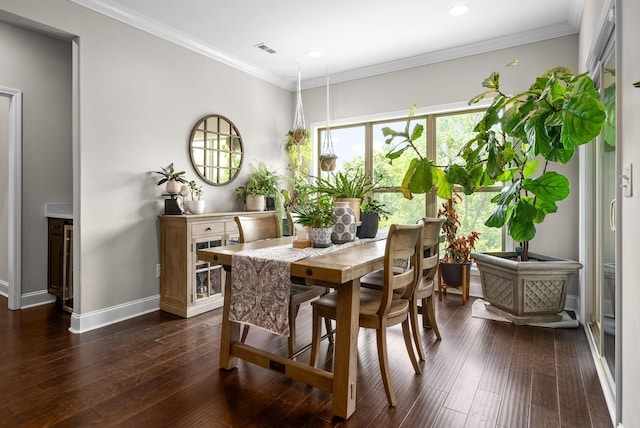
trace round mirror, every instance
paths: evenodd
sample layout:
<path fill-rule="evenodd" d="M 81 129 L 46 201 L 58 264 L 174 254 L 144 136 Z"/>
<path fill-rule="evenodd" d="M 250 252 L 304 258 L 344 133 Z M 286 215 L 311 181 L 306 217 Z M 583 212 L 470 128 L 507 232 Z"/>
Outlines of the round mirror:
<path fill-rule="evenodd" d="M 239 172 L 243 161 L 243 146 L 240 134 L 234 124 L 228 119 L 220 115 L 208 115 L 199 120 L 192 130 L 190 138 L 190 152 L 192 165 L 201 178 L 212 185 L 223 185 L 235 179 Z"/>

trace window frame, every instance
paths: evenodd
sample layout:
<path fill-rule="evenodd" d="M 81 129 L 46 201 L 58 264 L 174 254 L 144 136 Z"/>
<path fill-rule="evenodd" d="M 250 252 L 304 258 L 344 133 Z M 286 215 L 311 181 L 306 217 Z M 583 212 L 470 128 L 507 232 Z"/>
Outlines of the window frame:
<path fill-rule="evenodd" d="M 378 115 L 374 118 L 361 117 L 356 120 L 340 123 L 319 125 L 315 127 L 313 143 L 313 152 L 312 167 L 318 177 L 322 173 L 318 159 L 323 147 L 322 134 L 328 129 L 332 131 L 349 128 L 364 127 L 364 163 L 365 173 L 371 174 L 373 170 L 373 159 L 374 141 L 373 128 L 377 125 L 381 125 L 392 122 L 406 122 L 408 115 L 397 115 L 389 114 L 388 116 Z M 412 119 L 412 125 L 419 120 L 424 120 L 426 124 L 424 136 L 426 145 L 425 152 L 428 159 L 436 159 L 436 140 L 437 136 L 436 122 L 438 117 L 452 116 L 463 114 L 486 111 L 487 105 L 481 105 L 473 108 L 458 108 L 426 111 L 422 113 L 419 109 Z M 425 216 L 430 217 L 436 217 L 438 209 L 438 199 L 435 189 L 422 195 L 415 196 L 424 198 Z M 504 188 L 504 183 L 498 183 L 476 190 L 476 192 L 499 192 Z M 400 193 L 400 187 L 386 187 L 375 190 L 371 196 L 381 193 Z M 506 227 L 501 230 L 501 243 L 503 252 L 507 242 Z M 459 190 L 464 198 L 461 186 L 455 186 L 454 190 Z"/>

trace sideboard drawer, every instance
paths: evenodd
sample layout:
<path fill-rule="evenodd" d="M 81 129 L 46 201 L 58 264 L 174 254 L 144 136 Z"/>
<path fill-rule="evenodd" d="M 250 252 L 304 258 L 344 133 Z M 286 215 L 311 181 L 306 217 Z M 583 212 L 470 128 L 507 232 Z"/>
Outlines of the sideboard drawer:
<path fill-rule="evenodd" d="M 218 221 L 213 221 L 211 222 L 196 223 L 192 225 L 192 229 L 191 231 L 193 236 L 199 235 L 212 234 L 217 233 L 224 234 L 224 222 Z"/>

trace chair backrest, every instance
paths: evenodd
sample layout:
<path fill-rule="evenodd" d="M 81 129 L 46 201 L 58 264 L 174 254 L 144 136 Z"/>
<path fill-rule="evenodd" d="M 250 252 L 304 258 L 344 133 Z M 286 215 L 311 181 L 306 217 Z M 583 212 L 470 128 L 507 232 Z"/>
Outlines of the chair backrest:
<path fill-rule="evenodd" d="M 423 224 L 407 225 L 392 224 L 389 229 L 385 251 L 383 275 L 384 279 L 383 284 L 383 296 L 379 312 L 381 314 L 386 313 L 389 309 L 394 291 L 404 289 L 402 296 L 405 299 L 409 299 L 422 275 L 422 244 L 421 240 Z M 394 262 L 401 260 L 408 260 L 408 267 L 401 274 L 394 268 Z"/>
<path fill-rule="evenodd" d="M 286 212 L 287 220 L 288 220 L 292 236 L 296 236 L 297 229 L 304 227 L 298 223 L 297 222 L 298 217 L 299 217 L 297 213 L 293 213 L 288 211 Z"/>
<path fill-rule="evenodd" d="M 246 243 L 261 240 L 279 238 L 280 234 L 279 221 L 276 213 L 253 216 L 236 216 L 234 219 L 238 226 L 239 230 L 239 243 Z"/>
<path fill-rule="evenodd" d="M 442 225 L 446 219 L 442 218 L 433 218 L 425 217 L 417 221 L 418 223 L 423 225 L 422 237 L 423 253 L 423 276 L 428 279 L 432 279 L 436 276 L 439 259 L 439 247 Z"/>

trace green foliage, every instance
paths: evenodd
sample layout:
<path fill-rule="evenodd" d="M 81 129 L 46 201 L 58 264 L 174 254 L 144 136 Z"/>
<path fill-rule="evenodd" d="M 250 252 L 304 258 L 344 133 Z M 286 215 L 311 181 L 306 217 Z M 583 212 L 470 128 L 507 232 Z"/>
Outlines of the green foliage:
<path fill-rule="evenodd" d="M 185 173 L 185 171 L 175 171 L 173 163 L 170 163 L 166 168 L 161 166 L 161 171 L 154 171 L 154 173 L 158 174 L 164 177 L 156 184 L 161 185 L 165 183 L 170 180 L 174 180 L 183 183 L 187 183 L 187 180 L 183 176 Z"/>
<path fill-rule="evenodd" d="M 566 163 L 572 159 L 577 147 L 594 139 L 602 130 L 606 117 L 606 111 L 591 79 L 587 74 L 574 75 L 567 68 L 557 67 L 539 76 L 527 91 L 511 96 L 504 94 L 500 88 L 499 74 L 495 73 L 489 84 L 484 85 L 494 97 L 491 105 L 476 126 L 476 136 L 462 148 L 462 157 L 466 163 L 463 167 L 465 172 L 478 171 L 478 175 L 465 192 L 496 181 L 504 181 L 510 183 L 501 194 L 491 200 L 497 207 L 485 224 L 492 227 L 501 227 L 506 224 L 510 235 L 517 242 L 525 243 L 533 239 L 536 233 L 535 225 L 544 221 L 546 215 L 557 211 L 557 202 L 566 198 L 570 192 L 570 182 L 564 175 L 547 170 L 552 162 Z M 541 172 L 535 177 L 537 159 L 542 159 Z M 476 102 L 483 98 L 478 96 L 470 101 Z"/>
<path fill-rule="evenodd" d="M 376 199 L 372 199 L 371 197 L 367 197 L 364 203 L 361 204 L 361 214 L 377 213 L 380 218 L 387 219 L 391 214 L 386 208 L 385 204 Z"/>
<path fill-rule="evenodd" d="M 281 217 L 284 212 L 284 198 L 281 192 L 281 185 L 282 177 L 274 171 L 270 169 L 263 163 L 258 163 L 253 169 L 244 186 L 237 187 L 235 193 L 238 200 L 245 202 L 247 195 L 261 195 L 274 198 L 276 211 Z"/>
<path fill-rule="evenodd" d="M 315 186 L 318 193 L 334 198 L 363 198 L 375 189 L 382 178 L 373 179 L 370 175 L 365 174 L 363 169 L 350 169 L 331 174 L 327 179 L 320 177 L 315 178 L 316 182 Z"/>
<path fill-rule="evenodd" d="M 202 186 L 198 186 L 196 182 L 192 180 L 187 183 L 188 188 L 191 195 L 191 199 L 195 201 L 195 200 L 199 200 L 202 195 Z"/>
<path fill-rule="evenodd" d="M 473 231 L 466 236 L 458 236 L 458 230 L 460 226 L 459 216 L 456 209 L 456 206 L 462 198 L 458 193 L 454 192 L 451 199 L 444 202 L 441 208 L 438 212 L 438 217 L 444 217 L 445 220 L 442 226 L 446 238 L 447 244 L 443 261 L 447 263 L 465 263 L 471 261 L 471 251 L 475 249 L 475 244 L 479 237 L 479 232 Z"/>
<path fill-rule="evenodd" d="M 332 213 L 333 215 L 333 205 L 331 199 L 325 195 L 321 195 L 316 198 L 312 198 L 302 203 L 292 207 L 292 211 L 298 215 L 296 222 L 304 226 L 317 227 L 331 227 L 334 223 Z"/>
<path fill-rule="evenodd" d="M 563 67 L 556 67 L 537 77 L 528 90 L 512 96 L 502 93 L 500 86 L 500 73 L 494 72 L 482 82 L 487 90 L 472 98 L 469 104 L 474 104 L 488 96 L 494 96 L 491 104 L 474 127 L 475 136 L 464 145 L 459 154 L 460 163 L 451 163 L 445 167 L 437 166 L 421 155 L 413 142 L 423 133 L 423 124 L 417 124 L 412 131 L 409 124 L 417 107 L 412 105 L 404 132 L 400 132 L 387 128 L 383 130 L 389 150 L 386 156 L 391 162 L 410 149 L 415 155 L 407 169 L 402 184 L 402 191 L 406 198 L 411 198 L 413 193 L 425 193 L 437 185 L 438 197 L 449 199 L 454 185 L 460 185 L 467 195 L 480 188 L 499 182 L 509 183 L 502 193 L 491 200 L 497 206 L 485 224 L 491 227 L 507 226 L 508 232 L 515 241 L 524 243 L 523 261 L 527 256 L 528 241 L 534 238 L 536 231 L 535 224 L 543 222 L 547 214 L 557 211 L 557 202 L 566 198 L 570 193 L 569 180 L 561 174 L 547 170 L 552 162 L 567 163 L 572 159 L 577 147 L 594 139 L 602 130 L 606 117 L 606 111 L 592 80 L 586 73 L 577 75 Z M 538 176 L 534 176 L 538 166 L 542 168 Z"/>

